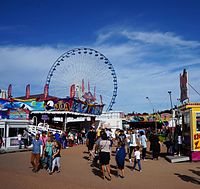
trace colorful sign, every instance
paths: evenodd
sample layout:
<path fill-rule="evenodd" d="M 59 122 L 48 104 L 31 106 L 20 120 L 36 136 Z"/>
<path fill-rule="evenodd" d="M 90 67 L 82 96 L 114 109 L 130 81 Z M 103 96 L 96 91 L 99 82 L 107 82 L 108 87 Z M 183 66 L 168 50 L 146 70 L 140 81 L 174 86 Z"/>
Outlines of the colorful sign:
<path fill-rule="evenodd" d="M 196 151 L 200 151 L 200 129 L 199 131 L 200 127 L 199 129 L 200 121 L 200 112 L 197 112 L 195 113 L 196 117 L 195 115 L 196 121 L 196 125 L 194 125 L 193 132 L 194 130 L 193 139 L 193 150 Z"/>
<path fill-rule="evenodd" d="M 198 134 L 194 134 L 194 139 L 193 137 L 194 143 L 194 150 L 197 151 L 195 150 L 200 150 L 200 133 L 196 133 Z"/>
<path fill-rule="evenodd" d="M 164 114 L 159 115 L 161 114 L 151 115 L 137 115 L 139 114 L 131 115 L 126 117 L 126 120 L 130 122 L 156 122 L 154 121 L 159 122 L 164 122 L 162 123 L 170 121 L 172 117 L 172 115 L 168 113 L 162 113 Z"/>
<path fill-rule="evenodd" d="M 53 99 L 39 101 L 36 99 L 29 99 L 25 100 L 17 99 L 0 99 L 0 115 L 1 119 L 6 119 L 4 118 L 13 119 L 28 119 L 28 116 L 31 111 L 43 111 L 47 110 L 54 111 L 68 111 L 82 113 L 90 114 L 99 115 L 102 113 L 104 105 L 92 104 L 86 102 L 75 98 L 69 98 L 59 99 L 51 98 Z"/>

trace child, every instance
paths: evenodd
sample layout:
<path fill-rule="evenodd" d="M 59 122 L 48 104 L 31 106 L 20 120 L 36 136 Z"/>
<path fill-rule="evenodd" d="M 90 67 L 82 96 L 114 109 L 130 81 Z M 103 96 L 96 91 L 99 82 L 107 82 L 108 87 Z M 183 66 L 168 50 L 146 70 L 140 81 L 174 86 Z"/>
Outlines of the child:
<path fill-rule="evenodd" d="M 124 146 L 123 142 L 120 141 L 118 145 L 118 148 L 116 150 L 116 158 L 115 156 L 117 166 L 118 168 L 118 173 L 117 177 L 118 176 L 120 171 L 121 171 L 121 178 L 124 178 L 124 168 L 126 153 L 125 148 L 125 144 Z"/>
<path fill-rule="evenodd" d="M 137 163 L 138 165 L 140 173 L 142 171 L 141 168 L 140 155 L 140 153 L 139 148 L 141 147 L 137 146 L 135 151 L 134 154 L 134 159 L 133 172 L 135 169 Z"/>
<path fill-rule="evenodd" d="M 57 141 L 55 141 L 54 144 L 53 150 L 53 154 L 52 158 L 53 158 L 52 164 L 52 168 L 50 174 L 49 172 L 50 176 L 53 172 L 54 170 L 56 164 L 58 168 L 57 173 L 61 172 L 60 171 L 60 159 L 61 155 L 60 154 L 61 148 L 61 144 Z"/>

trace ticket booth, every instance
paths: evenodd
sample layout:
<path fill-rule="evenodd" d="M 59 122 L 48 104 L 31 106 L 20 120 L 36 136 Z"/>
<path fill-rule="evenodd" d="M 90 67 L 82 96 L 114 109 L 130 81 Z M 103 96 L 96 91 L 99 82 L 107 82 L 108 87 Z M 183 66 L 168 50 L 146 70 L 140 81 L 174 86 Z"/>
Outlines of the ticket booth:
<path fill-rule="evenodd" d="M 182 117 L 182 124 L 183 142 L 183 152 L 187 155 L 189 155 L 192 161 L 200 161 L 200 103 L 187 103 L 179 107 L 181 111 Z"/>

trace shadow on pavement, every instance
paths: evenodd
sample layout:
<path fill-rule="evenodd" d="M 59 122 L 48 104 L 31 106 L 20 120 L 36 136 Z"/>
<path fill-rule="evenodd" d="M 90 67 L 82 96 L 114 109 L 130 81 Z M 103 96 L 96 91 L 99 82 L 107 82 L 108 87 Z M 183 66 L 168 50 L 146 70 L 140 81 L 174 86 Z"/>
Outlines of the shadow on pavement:
<path fill-rule="evenodd" d="M 133 166 L 127 165 L 126 167 L 131 170 L 133 170 Z"/>
<path fill-rule="evenodd" d="M 88 161 L 89 159 L 89 157 L 87 156 L 83 156 L 83 160 L 84 159 Z"/>
<path fill-rule="evenodd" d="M 102 178 L 102 174 L 101 169 L 99 164 L 92 164 L 91 167 L 93 167 L 92 170 L 93 174 L 98 176 Z M 111 168 L 115 168 L 114 169 L 110 169 L 111 176 L 112 175 L 117 176 L 117 172 L 116 168 L 115 170 L 116 166 L 110 165 Z M 106 179 L 111 180 L 109 178 Z"/>
<path fill-rule="evenodd" d="M 196 171 L 196 170 L 189 169 L 189 171 L 193 172 L 191 173 L 198 175 L 196 176 L 200 176 L 200 171 Z"/>
<path fill-rule="evenodd" d="M 94 168 L 92 170 L 93 174 L 100 177 L 101 178 L 102 178 L 102 174 L 100 169 Z"/>
<path fill-rule="evenodd" d="M 110 169 L 111 176 L 112 175 L 117 176 L 118 174 L 117 170 Z"/>
<path fill-rule="evenodd" d="M 200 185 L 200 179 L 193 177 L 185 175 L 180 175 L 182 174 L 175 173 L 174 175 L 178 176 L 179 178 L 186 182 L 190 182 L 194 184 Z"/>
<path fill-rule="evenodd" d="M 110 165 L 111 168 L 116 169 L 117 169 L 117 166 L 113 165 Z"/>

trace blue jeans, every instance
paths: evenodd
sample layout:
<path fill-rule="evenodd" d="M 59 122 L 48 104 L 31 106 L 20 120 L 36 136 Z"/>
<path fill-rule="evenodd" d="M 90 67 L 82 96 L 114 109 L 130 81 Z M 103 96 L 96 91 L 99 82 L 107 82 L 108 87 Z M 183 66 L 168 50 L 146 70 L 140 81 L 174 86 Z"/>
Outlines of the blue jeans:
<path fill-rule="evenodd" d="M 50 171 L 52 168 L 52 157 L 53 156 L 49 155 L 45 158 L 47 158 L 47 166 Z"/>
<path fill-rule="evenodd" d="M 52 166 L 52 172 L 53 172 L 56 165 L 57 165 L 59 171 L 60 169 L 60 157 L 57 157 L 53 159 Z"/>
<path fill-rule="evenodd" d="M 23 148 L 22 147 L 22 140 L 17 141 L 19 142 L 19 149 Z"/>
<path fill-rule="evenodd" d="M 135 158 L 134 160 L 134 164 L 133 169 L 135 169 L 136 165 L 137 163 L 140 171 L 141 169 L 141 164 L 140 159 L 136 160 Z"/>

